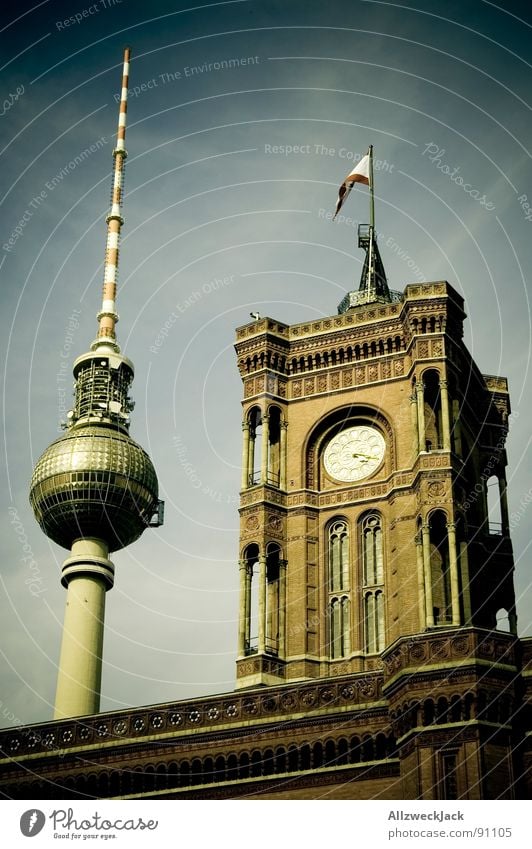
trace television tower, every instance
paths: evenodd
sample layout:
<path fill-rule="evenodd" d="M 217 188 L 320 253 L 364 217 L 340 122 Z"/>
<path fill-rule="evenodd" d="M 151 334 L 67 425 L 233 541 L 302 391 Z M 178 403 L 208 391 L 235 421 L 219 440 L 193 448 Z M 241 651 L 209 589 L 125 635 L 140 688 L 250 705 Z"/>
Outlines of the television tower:
<path fill-rule="evenodd" d="M 129 435 L 129 413 L 134 408 L 128 393 L 134 374 L 133 362 L 121 354 L 116 337 L 116 293 L 124 170 L 126 157 L 125 140 L 130 51 L 125 49 L 117 139 L 113 155 L 114 161 L 111 209 L 107 217 L 107 241 L 105 258 L 102 308 L 98 314 L 98 334 L 89 351 L 74 361 L 75 397 L 73 409 L 67 414 L 66 432 L 48 447 L 36 464 L 31 481 L 30 501 L 40 527 L 56 543 L 70 550 L 70 555 L 63 564 L 61 582 L 67 590 L 66 606 L 57 686 L 54 718 L 88 715 L 99 712 L 104 624 L 105 594 L 114 584 L 114 566 L 108 554 L 136 541 L 147 527 L 162 525 L 162 504 L 159 500 L 157 476 L 149 456 Z"/>

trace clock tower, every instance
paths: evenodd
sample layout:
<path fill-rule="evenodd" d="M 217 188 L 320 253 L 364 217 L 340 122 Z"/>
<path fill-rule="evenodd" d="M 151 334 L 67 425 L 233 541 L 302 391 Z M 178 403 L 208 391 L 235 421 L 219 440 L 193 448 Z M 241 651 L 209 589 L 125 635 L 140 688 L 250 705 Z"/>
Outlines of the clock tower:
<path fill-rule="evenodd" d="M 372 226 L 359 228 L 359 244 L 367 250 L 360 289 L 345 296 L 336 315 L 289 326 L 267 317 L 238 328 L 236 349 L 244 390 L 240 549 L 240 603 L 236 686 L 240 688 L 382 670 L 390 647 L 420 635 L 450 637 L 451 631 L 474 627 L 516 633 L 512 548 L 509 537 L 504 448 L 510 409 L 506 378 L 482 375 L 463 343 L 464 302 L 461 296 L 445 281 L 408 285 L 402 294 L 389 291 Z"/>

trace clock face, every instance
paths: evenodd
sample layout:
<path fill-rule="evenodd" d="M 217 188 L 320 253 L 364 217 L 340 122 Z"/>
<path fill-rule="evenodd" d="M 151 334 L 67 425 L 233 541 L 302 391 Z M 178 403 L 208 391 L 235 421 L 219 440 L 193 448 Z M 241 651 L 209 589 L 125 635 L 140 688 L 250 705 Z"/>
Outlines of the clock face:
<path fill-rule="evenodd" d="M 385 449 L 385 442 L 381 432 L 370 426 L 362 425 L 345 429 L 332 438 L 326 448 L 324 456 L 324 463 L 327 473 L 338 481 L 351 482 L 360 480 L 372 474 L 380 465 L 384 457 Z"/>

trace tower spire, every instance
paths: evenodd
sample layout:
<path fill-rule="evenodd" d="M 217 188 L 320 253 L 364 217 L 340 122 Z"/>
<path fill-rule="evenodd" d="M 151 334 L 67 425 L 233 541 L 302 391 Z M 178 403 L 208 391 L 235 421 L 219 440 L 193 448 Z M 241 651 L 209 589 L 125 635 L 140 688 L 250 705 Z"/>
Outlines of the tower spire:
<path fill-rule="evenodd" d="M 343 313 L 359 305 L 377 301 L 386 303 L 392 301 L 392 296 L 389 290 L 383 264 L 377 244 L 377 235 L 375 225 L 373 145 L 370 145 L 366 154 L 345 180 L 340 189 L 335 218 L 338 213 L 345 199 L 355 182 L 362 182 L 369 186 L 369 224 L 359 224 L 358 231 L 358 246 L 364 249 L 366 253 L 358 291 L 349 291 L 338 306 L 338 312 Z"/>
<path fill-rule="evenodd" d="M 97 316 L 99 324 L 97 337 L 91 347 L 95 351 L 103 347 L 110 348 L 119 354 L 120 349 L 116 339 L 116 324 L 119 318 L 116 309 L 116 296 L 120 234 L 123 223 L 122 206 L 125 166 L 127 155 L 125 145 L 130 56 L 131 52 L 129 47 L 124 50 L 122 81 L 116 145 L 113 151 L 114 160 L 112 190 L 111 208 L 107 218 L 107 236 L 104 272 L 102 307 Z"/>

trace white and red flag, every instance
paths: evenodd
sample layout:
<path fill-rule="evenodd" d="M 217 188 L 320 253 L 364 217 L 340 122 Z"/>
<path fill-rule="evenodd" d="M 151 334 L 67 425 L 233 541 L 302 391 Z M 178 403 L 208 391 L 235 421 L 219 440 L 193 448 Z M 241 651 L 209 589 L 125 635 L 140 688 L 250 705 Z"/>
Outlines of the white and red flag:
<path fill-rule="evenodd" d="M 355 183 L 358 182 L 369 185 L 370 179 L 370 156 L 369 153 L 364 156 L 347 176 L 340 187 L 333 221 L 337 215 Z"/>

